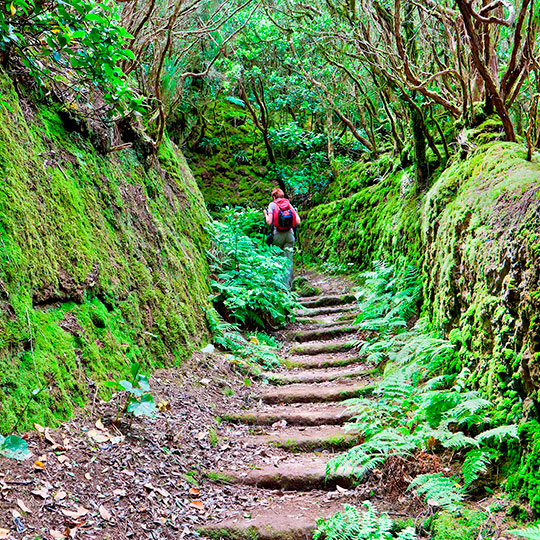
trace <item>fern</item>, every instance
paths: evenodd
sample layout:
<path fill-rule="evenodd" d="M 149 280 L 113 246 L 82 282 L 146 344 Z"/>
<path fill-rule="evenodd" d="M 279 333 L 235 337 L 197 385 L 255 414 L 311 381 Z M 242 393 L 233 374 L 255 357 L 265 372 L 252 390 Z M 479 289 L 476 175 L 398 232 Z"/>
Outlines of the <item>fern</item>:
<path fill-rule="evenodd" d="M 357 508 L 350 505 L 345 505 L 344 510 L 327 519 L 319 519 L 317 522 L 317 529 L 314 533 L 313 540 L 319 540 L 323 539 L 330 540 L 416 540 L 416 535 L 414 529 L 408 528 L 401 531 L 395 537 L 391 532 L 394 525 L 388 514 L 382 513 L 378 516 L 369 501 L 363 502 L 365 510 L 362 514 Z"/>
<path fill-rule="evenodd" d="M 424 496 L 425 501 L 434 506 L 440 507 L 448 511 L 455 511 L 461 507 L 464 496 L 453 478 L 444 477 L 441 473 L 434 474 L 425 474 L 417 476 L 411 483 L 408 489 L 413 489 L 417 495 Z"/>
<path fill-rule="evenodd" d="M 504 426 L 500 426 L 483 432 L 476 436 L 476 440 L 482 443 L 489 439 L 494 438 L 501 442 L 507 439 L 516 439 L 520 437 L 518 437 L 517 426 L 513 424 L 513 425 Z"/>
<path fill-rule="evenodd" d="M 493 453 L 491 450 L 482 449 L 478 448 L 479 449 L 474 449 L 468 452 L 463 463 L 463 467 L 464 489 L 468 488 L 478 477 L 479 474 L 487 472 L 487 466 L 491 461 Z"/>
<path fill-rule="evenodd" d="M 520 529 L 512 530 L 508 531 L 509 533 L 520 537 L 525 538 L 532 540 L 540 540 L 540 524 L 536 524 L 525 529 Z"/>
<path fill-rule="evenodd" d="M 346 428 L 363 436 L 365 441 L 343 454 L 332 459 L 327 469 L 328 474 L 339 469 L 351 471 L 361 480 L 375 468 L 382 467 L 390 456 L 412 457 L 419 450 L 431 450 L 439 445 L 466 454 L 461 475 L 455 477 L 463 480 L 463 487 L 459 487 L 457 481 L 438 474 L 422 475 L 413 482 L 413 487 L 434 505 L 449 509 L 458 508 L 465 496 L 465 491 L 500 453 L 491 446 L 517 438 L 517 426 L 501 426 L 490 429 L 493 405 L 476 391 L 469 390 L 471 375 L 469 370 L 463 369 L 458 373 L 452 372 L 452 367 L 460 365 L 456 347 L 432 330 L 428 319 L 422 317 L 411 330 L 406 328 L 405 323 L 419 297 L 420 289 L 417 271 L 410 268 L 398 276 L 392 267 L 378 262 L 375 271 L 363 275 L 365 285 L 358 295 L 362 313 L 359 320 L 362 327 L 379 330 L 378 337 L 359 343 L 361 353 L 373 361 L 387 361 L 383 379 L 373 388 L 374 399 L 353 399 L 346 403 L 355 416 Z M 473 426 L 476 433 L 481 432 L 474 436 L 469 432 Z"/>

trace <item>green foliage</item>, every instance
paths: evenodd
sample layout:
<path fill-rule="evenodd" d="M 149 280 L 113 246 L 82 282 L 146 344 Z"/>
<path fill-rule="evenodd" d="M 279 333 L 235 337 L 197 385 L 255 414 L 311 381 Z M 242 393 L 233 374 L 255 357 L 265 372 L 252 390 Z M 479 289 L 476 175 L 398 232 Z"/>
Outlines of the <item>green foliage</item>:
<path fill-rule="evenodd" d="M 393 266 L 380 261 L 375 261 L 373 271 L 360 274 L 359 278 L 365 280 L 358 297 L 360 315 L 357 321 L 363 329 L 376 331 L 382 334 L 395 333 L 401 328 L 406 328 L 407 322 L 417 311 L 417 306 L 421 300 L 422 286 L 417 268 L 411 265 L 406 266 L 399 274 Z"/>
<path fill-rule="evenodd" d="M 460 508 L 464 497 L 463 493 L 453 478 L 446 477 L 439 473 L 434 474 L 425 474 L 417 476 L 410 484 L 409 489 L 413 489 L 419 495 L 423 495 L 428 504 L 442 508 L 450 512 L 452 512 Z"/>
<path fill-rule="evenodd" d="M 365 287 L 359 294 L 364 324 L 378 323 L 368 328 L 384 329 L 383 333 L 362 345 L 361 350 L 372 359 L 388 360 L 383 379 L 373 389 L 374 399 L 360 398 L 346 402 L 356 416 L 346 428 L 362 435 L 364 441 L 344 454 L 333 458 L 327 465 L 328 474 L 340 468 L 352 469 L 360 480 L 375 468 L 381 467 L 390 455 L 412 458 L 418 450 L 430 451 L 438 447 L 450 449 L 465 454 L 463 466 L 463 486 L 458 486 L 458 479 L 446 478 L 440 474 L 419 476 L 410 486 L 442 508 L 455 509 L 463 499 L 466 491 L 491 462 L 499 457 L 499 446 L 518 437 L 516 425 L 492 426 L 493 405 L 478 393 L 467 389 L 470 373 L 466 369 L 454 374 L 449 369 L 457 352 L 455 346 L 430 329 L 427 320 L 421 318 L 412 329 L 405 331 L 406 317 L 412 315 L 418 292 L 403 292 L 420 290 L 417 275 L 412 269 L 405 272 L 406 277 L 399 286 L 394 286 L 394 273 L 388 266 L 379 264 L 373 273 L 365 274 Z"/>
<path fill-rule="evenodd" d="M 540 540 L 540 524 L 532 525 L 525 529 L 517 529 L 508 531 L 509 533 L 517 536 L 522 538 L 526 538 L 530 540 Z"/>
<path fill-rule="evenodd" d="M 134 59 L 134 54 L 127 47 L 131 36 L 120 24 L 119 9 L 115 3 L 102 3 L 91 0 L 74 0 L 45 3 L 34 0 L 13 0 L 5 10 L 0 10 L 0 50 L 21 61 L 32 76 L 44 90 L 55 85 L 70 89 L 72 100 L 80 94 L 88 99 L 91 89 L 97 86 L 101 87 L 104 99 L 115 108 L 123 110 L 125 106 L 139 110 L 143 99 L 135 96 L 119 66 L 122 61 Z"/>
<path fill-rule="evenodd" d="M 209 229 L 213 247 L 209 254 L 211 271 L 215 274 L 210 284 L 214 293 L 213 300 L 217 308 L 229 319 L 235 322 L 261 328 L 280 326 L 284 325 L 288 316 L 296 304 L 294 299 L 287 287 L 288 258 L 282 256 L 282 251 L 274 246 L 267 246 L 258 240 L 249 237 L 238 222 L 238 217 L 227 214 L 224 222 L 214 221 Z M 247 213 L 249 224 L 252 214 Z"/>
<path fill-rule="evenodd" d="M 213 337 L 213 342 L 220 346 L 224 351 L 232 352 L 233 358 L 233 364 L 237 366 L 242 370 L 250 372 L 255 371 L 257 375 L 258 369 L 273 369 L 279 367 L 279 357 L 277 354 L 278 344 L 275 339 L 261 332 L 254 333 L 248 340 L 241 333 L 239 327 L 233 324 L 225 322 L 217 313 L 209 310 L 207 313 L 208 324 Z"/>
<path fill-rule="evenodd" d="M 350 505 L 345 505 L 344 510 L 327 519 L 319 519 L 317 522 L 317 529 L 314 534 L 314 540 L 319 540 L 323 539 L 332 540 L 416 540 L 416 535 L 414 529 L 409 527 L 397 533 L 393 533 L 394 525 L 392 521 L 386 513 L 379 514 L 378 516 L 369 500 L 363 503 L 365 511 L 361 512 L 356 508 Z"/>
<path fill-rule="evenodd" d="M 154 399 L 150 392 L 148 377 L 140 373 L 140 363 L 132 363 L 130 368 L 131 376 L 131 381 L 119 380 L 115 381 L 111 380 L 105 382 L 106 387 L 114 389 L 119 393 L 117 396 L 117 421 L 120 412 L 133 414 L 136 417 L 145 416 L 154 417 L 157 411 Z M 127 393 L 125 402 L 123 408 L 120 407 L 118 402 L 121 392 Z"/>
<path fill-rule="evenodd" d="M 5 457 L 19 460 L 23 460 L 27 458 L 30 454 L 28 449 L 28 445 L 25 440 L 20 437 L 14 435 L 10 435 L 6 437 L 0 436 L 0 455 Z"/>

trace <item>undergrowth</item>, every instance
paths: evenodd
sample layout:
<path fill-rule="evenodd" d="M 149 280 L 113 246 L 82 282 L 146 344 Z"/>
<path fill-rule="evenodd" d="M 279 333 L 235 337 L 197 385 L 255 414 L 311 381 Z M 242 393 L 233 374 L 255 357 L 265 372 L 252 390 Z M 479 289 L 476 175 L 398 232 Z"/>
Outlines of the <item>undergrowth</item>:
<path fill-rule="evenodd" d="M 469 387 L 470 373 L 464 369 L 458 369 L 457 353 L 453 344 L 440 336 L 425 318 L 421 318 L 409 329 L 420 300 L 421 286 L 417 271 L 409 267 L 399 274 L 390 266 L 379 263 L 374 272 L 363 274 L 365 282 L 359 296 L 361 315 L 358 321 L 362 329 L 377 331 L 376 336 L 360 344 L 361 351 L 367 358 L 380 364 L 386 363 L 383 379 L 376 385 L 372 398 L 351 399 L 346 403 L 356 414 L 347 429 L 363 436 L 363 442 L 346 453 L 331 460 L 326 468 L 328 473 L 341 469 L 352 470 L 360 481 L 376 468 L 383 467 L 388 458 L 398 456 L 412 461 L 422 452 L 452 456 L 449 468 L 419 475 L 412 479 L 408 488 L 434 506 L 452 511 L 459 508 L 475 482 L 483 474 L 488 473 L 490 465 L 502 456 L 505 445 L 517 437 L 517 427 L 513 425 L 496 425 L 493 419 L 494 407 L 489 401 Z"/>
<path fill-rule="evenodd" d="M 278 342 L 272 337 L 262 332 L 253 333 L 246 338 L 242 334 L 238 326 L 224 321 L 217 313 L 209 311 L 207 313 L 208 325 L 213 337 L 213 342 L 225 351 L 231 353 L 231 363 L 241 371 L 245 373 L 257 375 L 261 374 L 261 368 L 266 369 L 272 369 L 279 366 L 279 358 L 277 354 Z"/>
<path fill-rule="evenodd" d="M 314 534 L 314 540 L 319 540 L 323 539 L 330 540 L 389 540 L 393 539 L 400 540 L 414 540 L 417 538 L 414 529 L 409 527 L 394 534 L 395 526 L 388 514 L 384 513 L 377 515 L 370 502 L 364 502 L 365 511 L 362 513 L 356 508 L 350 505 L 345 505 L 344 510 L 327 519 L 320 519 L 317 523 L 317 529 Z"/>
<path fill-rule="evenodd" d="M 267 329 L 283 326 L 296 305 L 293 294 L 288 290 L 287 260 L 280 249 L 274 246 L 267 246 L 263 241 L 260 225 L 261 217 L 256 217 L 254 211 L 246 211 L 235 209 L 225 211 L 221 216 L 222 221 L 214 221 L 209 228 L 213 246 L 208 253 L 212 273 L 211 285 L 213 293 L 213 301 L 216 308 L 225 319 L 231 322 L 254 328 Z"/>

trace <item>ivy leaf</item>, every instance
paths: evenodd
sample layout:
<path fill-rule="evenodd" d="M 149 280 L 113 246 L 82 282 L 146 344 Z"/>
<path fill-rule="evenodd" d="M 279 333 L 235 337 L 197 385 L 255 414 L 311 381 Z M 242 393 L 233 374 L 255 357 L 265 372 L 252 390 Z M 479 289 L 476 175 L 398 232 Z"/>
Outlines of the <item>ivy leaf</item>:
<path fill-rule="evenodd" d="M 137 417 L 143 416 L 154 417 L 157 411 L 158 410 L 153 398 L 150 394 L 146 394 L 139 401 L 135 401 L 131 403 L 128 407 L 128 412 L 132 413 Z"/>
<path fill-rule="evenodd" d="M 10 435 L 4 438 L 0 436 L 0 454 L 8 458 L 20 460 L 26 459 L 30 454 L 28 449 L 28 445 L 26 441 L 20 437 L 14 435 Z"/>

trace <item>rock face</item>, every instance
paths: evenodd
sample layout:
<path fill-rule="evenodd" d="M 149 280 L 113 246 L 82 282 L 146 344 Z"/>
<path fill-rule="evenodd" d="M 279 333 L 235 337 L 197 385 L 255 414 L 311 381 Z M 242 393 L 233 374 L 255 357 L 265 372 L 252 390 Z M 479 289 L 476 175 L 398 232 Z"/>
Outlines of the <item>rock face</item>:
<path fill-rule="evenodd" d="M 435 321 L 443 326 L 452 340 L 460 345 L 463 364 L 473 372 L 472 380 L 500 404 L 499 413 L 508 417 L 500 420 L 517 421 L 521 416 L 521 399 L 526 401 L 524 414 L 528 412 L 528 397 L 539 387 L 538 356 L 540 349 L 540 334 L 536 316 L 539 306 L 537 294 L 540 284 L 539 234 L 540 200 L 540 165 L 524 161 L 525 152 L 515 145 L 498 143 L 487 146 L 466 161 L 456 163 L 445 171 L 427 195 L 422 212 L 423 236 L 426 252 L 424 263 L 426 303 L 431 307 Z"/>
<path fill-rule="evenodd" d="M 98 390 L 96 384 L 115 375 L 128 373 L 130 361 L 142 362 L 144 371 L 179 362 L 207 335 L 204 311 L 207 297 L 204 224 L 209 219 L 201 195 L 180 151 L 166 140 L 157 157 L 148 162 L 132 148 L 100 156 L 88 140 L 65 126 L 53 105 L 36 104 L 17 96 L 8 78 L 0 73 L 0 86 L 3 104 L 0 108 L 0 344 L 0 432 L 10 431 L 28 399 L 30 403 L 19 429 L 34 423 L 54 423 L 55 417 L 63 418 Z M 41 389 L 37 397 L 31 398 L 33 389 Z"/>

